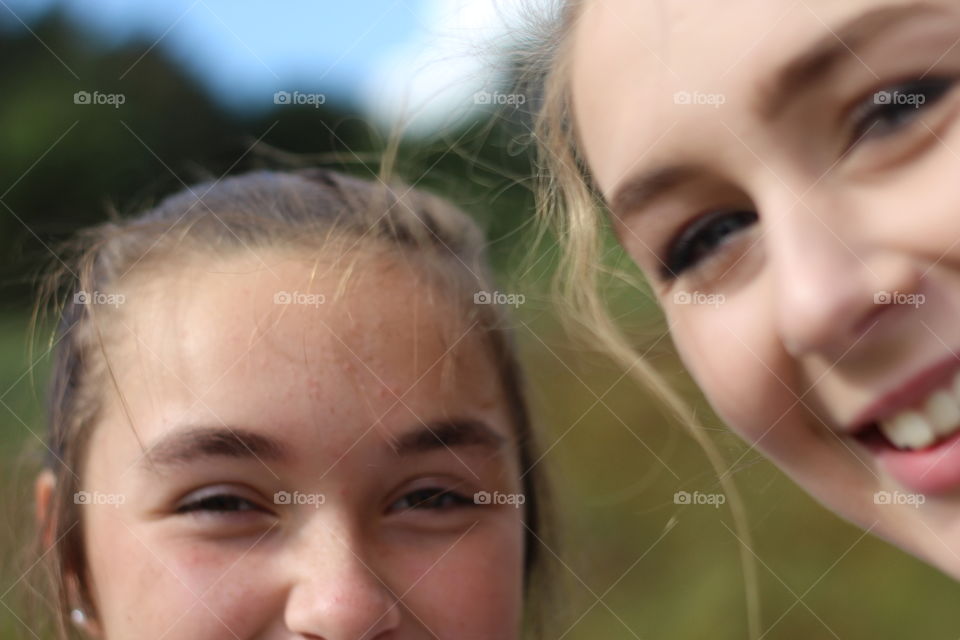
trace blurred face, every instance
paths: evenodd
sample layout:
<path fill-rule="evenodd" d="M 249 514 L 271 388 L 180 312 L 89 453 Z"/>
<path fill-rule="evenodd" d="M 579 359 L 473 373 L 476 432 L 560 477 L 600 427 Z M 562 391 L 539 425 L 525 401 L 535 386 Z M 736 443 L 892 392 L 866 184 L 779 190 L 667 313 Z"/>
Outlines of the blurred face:
<path fill-rule="evenodd" d="M 816 497 L 845 516 L 893 540 L 960 578 L 960 239 L 960 51 L 960 2 L 777 0 L 676 1 L 596 0 L 587 3 L 573 33 L 570 75 L 577 129 L 594 179 L 610 205 L 620 239 L 654 285 L 682 357 L 720 415 L 751 444 L 764 452 Z"/>
<path fill-rule="evenodd" d="M 109 385 L 107 408 L 90 443 L 82 477 L 86 503 L 82 512 L 98 635 L 107 638 L 387 640 L 433 638 L 508 640 L 518 636 L 522 602 L 523 508 L 517 506 L 520 483 L 515 439 L 500 381 L 483 343 L 464 321 L 462 311 L 430 287 L 410 266 L 374 256 L 362 262 L 338 298 L 343 272 L 277 254 L 258 258 L 180 267 L 172 276 L 132 286 L 110 325 L 110 359 L 126 408 Z M 478 491 L 501 496 L 490 501 L 474 500 Z"/>

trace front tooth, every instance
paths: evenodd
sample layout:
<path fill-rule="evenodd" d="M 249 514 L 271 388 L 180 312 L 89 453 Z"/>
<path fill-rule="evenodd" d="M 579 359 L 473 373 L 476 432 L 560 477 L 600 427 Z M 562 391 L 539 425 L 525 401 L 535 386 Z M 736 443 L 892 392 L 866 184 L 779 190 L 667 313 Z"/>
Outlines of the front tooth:
<path fill-rule="evenodd" d="M 960 406 L 954 395 L 944 390 L 940 390 L 931 395 L 924 405 L 924 415 L 930 423 L 935 434 L 939 436 L 947 435 L 955 430 L 960 420 Z"/>
<path fill-rule="evenodd" d="M 919 413 L 915 411 L 905 411 L 900 413 L 891 420 L 881 421 L 880 428 L 886 436 L 898 449 L 920 449 L 933 443 L 935 439 L 933 428 L 927 420 Z"/>

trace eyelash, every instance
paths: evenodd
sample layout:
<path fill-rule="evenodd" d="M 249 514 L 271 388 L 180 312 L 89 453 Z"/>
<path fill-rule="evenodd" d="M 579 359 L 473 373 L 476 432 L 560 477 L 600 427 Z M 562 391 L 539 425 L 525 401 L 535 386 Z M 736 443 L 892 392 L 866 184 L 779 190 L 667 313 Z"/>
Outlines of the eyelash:
<path fill-rule="evenodd" d="M 912 80 L 892 85 L 886 85 L 872 92 L 866 97 L 861 99 L 852 109 L 849 118 L 853 120 L 853 128 L 851 138 L 847 146 L 848 150 L 866 140 L 873 138 L 883 138 L 899 131 L 910 124 L 921 111 L 938 102 L 954 87 L 955 80 L 943 77 L 932 77 Z M 924 102 L 918 105 L 909 103 L 879 102 L 877 98 L 882 92 L 892 97 L 897 94 L 913 96 L 924 95 Z M 893 117 L 893 121 L 885 125 L 877 125 L 871 123 L 881 122 L 884 116 Z M 903 115 L 912 116 L 904 120 L 897 119 Z"/>
<path fill-rule="evenodd" d="M 759 218 L 755 212 L 746 210 L 722 210 L 708 213 L 695 219 L 681 230 L 670 244 L 661 271 L 661 278 L 666 281 L 674 280 L 685 271 L 696 266 L 718 247 L 725 243 L 730 236 L 719 238 L 710 238 L 705 249 L 701 247 L 705 231 L 713 229 L 712 224 L 719 221 L 734 222 L 743 226 L 733 229 L 735 233 L 755 222 Z M 694 255 L 699 251 L 701 255 Z"/>
<path fill-rule="evenodd" d="M 179 506 L 175 512 L 179 514 L 185 514 L 201 512 L 216 513 L 237 513 L 253 511 L 264 512 L 265 510 L 252 501 L 233 494 L 225 493 L 219 493 L 205 496 Z M 225 508 L 224 504 L 231 504 L 235 507 L 241 504 L 243 508 Z"/>
<path fill-rule="evenodd" d="M 408 492 L 390 505 L 389 510 L 399 512 L 420 510 L 445 511 L 460 508 L 477 506 L 472 498 L 458 492 L 437 487 L 427 487 Z M 186 503 L 176 509 L 177 514 L 203 513 L 224 514 L 228 513 L 265 512 L 265 510 L 252 501 L 230 493 L 211 494 Z"/>
<path fill-rule="evenodd" d="M 420 510 L 443 511 L 467 507 L 472 507 L 476 506 L 474 499 L 458 492 L 437 487 L 426 487 L 408 492 L 390 505 L 389 510 L 404 511 Z M 405 501 L 406 505 L 398 508 L 397 506 Z M 415 499 L 410 498 L 417 495 Z"/>
<path fill-rule="evenodd" d="M 895 134 L 910 124 L 914 118 L 900 119 L 902 115 L 915 116 L 943 98 L 955 86 L 955 79 L 941 77 L 918 79 L 892 85 L 886 85 L 873 91 L 854 106 L 849 116 L 853 121 L 852 135 L 845 152 L 866 141 L 883 138 Z M 754 223 L 759 217 L 755 212 L 744 210 L 721 210 L 707 213 L 684 227 L 669 245 L 660 272 L 662 281 L 672 281 L 686 271 L 697 266 L 702 260 L 708 257 L 734 233 Z M 732 221 L 738 225 L 732 233 L 718 239 L 714 237 L 709 240 L 706 248 L 699 248 L 704 232 L 712 229 L 711 223 Z M 876 96 L 882 92 L 890 94 L 924 95 L 924 102 L 916 106 L 908 103 L 878 103 Z M 874 123 L 882 122 L 884 116 L 893 117 L 893 121 L 886 125 Z"/>

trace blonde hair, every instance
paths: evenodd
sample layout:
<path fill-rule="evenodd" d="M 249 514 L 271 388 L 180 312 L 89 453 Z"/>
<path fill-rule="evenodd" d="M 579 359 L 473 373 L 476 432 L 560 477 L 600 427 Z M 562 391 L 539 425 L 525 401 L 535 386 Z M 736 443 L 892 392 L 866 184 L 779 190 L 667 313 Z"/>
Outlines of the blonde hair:
<path fill-rule="evenodd" d="M 546 492 L 513 339 L 499 305 L 472 305 L 474 292 L 493 289 L 486 262 L 484 234 L 466 214 L 440 198 L 402 186 L 362 180 L 332 171 L 315 169 L 286 172 L 260 171 L 188 188 L 134 218 L 107 222 L 83 231 L 59 254 L 65 256 L 61 265 L 43 284 L 33 323 L 36 328 L 42 313 L 53 313 L 57 326 L 49 344 L 53 353 L 47 405 L 47 468 L 55 476 L 55 490 L 41 521 L 52 526 L 52 549 L 36 534 L 35 562 L 45 561 L 45 582 L 35 587 L 56 609 L 54 634 L 59 638 L 75 637 L 68 613 L 76 597 L 91 615 L 94 611 L 87 571 L 80 510 L 73 496 L 81 489 L 83 456 L 102 409 L 103 390 L 114 378 L 106 354 L 107 333 L 97 321 L 95 305 L 78 303 L 77 295 L 111 291 L 129 273 L 149 267 L 161 273 L 172 257 L 274 247 L 290 247 L 314 254 L 335 242 L 374 247 L 415 259 L 417 267 L 447 294 L 460 300 L 490 350 L 503 387 L 515 431 L 527 509 L 524 577 L 527 597 L 526 624 L 535 628 L 546 615 L 530 602 L 545 588 L 540 545 L 552 538 Z"/>
<path fill-rule="evenodd" d="M 524 59 L 519 77 L 520 86 L 533 91 L 539 103 L 533 114 L 533 135 L 537 148 L 537 214 L 541 225 L 540 240 L 552 232 L 561 250 L 554 286 L 565 323 L 577 332 L 582 332 L 655 396 L 701 447 L 718 476 L 719 484 L 727 496 L 736 531 L 741 542 L 740 554 L 745 583 L 748 628 L 752 638 L 760 636 L 760 613 L 755 560 L 750 549 L 751 539 L 743 500 L 726 467 L 724 458 L 701 424 L 691 406 L 651 364 L 640 356 L 612 316 L 604 299 L 601 280 L 605 275 L 630 280 L 630 275 L 604 266 L 604 244 L 609 238 L 604 203 L 589 174 L 585 160 L 580 151 L 571 103 L 569 76 L 572 33 L 586 0 L 553 0 L 537 3 L 537 9 L 527 13 L 537 17 L 529 26 L 529 35 L 518 57 Z"/>

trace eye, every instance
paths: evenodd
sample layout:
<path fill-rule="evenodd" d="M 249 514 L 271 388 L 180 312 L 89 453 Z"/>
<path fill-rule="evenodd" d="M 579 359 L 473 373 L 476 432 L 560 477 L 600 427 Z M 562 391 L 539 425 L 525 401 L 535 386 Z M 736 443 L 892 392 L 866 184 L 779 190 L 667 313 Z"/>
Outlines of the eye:
<path fill-rule="evenodd" d="M 181 514 L 203 512 L 221 513 L 244 512 L 254 511 L 263 513 L 265 510 L 252 501 L 234 494 L 222 492 L 215 493 L 211 492 L 205 495 L 198 493 L 193 496 L 176 508 L 176 513 Z"/>
<path fill-rule="evenodd" d="M 756 212 L 745 210 L 720 210 L 699 217 L 682 229 L 667 249 L 665 263 L 661 269 L 661 277 L 665 280 L 674 279 L 685 271 L 694 267 L 712 254 L 733 235 L 756 222 L 758 218 Z"/>
<path fill-rule="evenodd" d="M 848 148 L 853 146 L 864 140 L 886 137 L 895 133 L 909 124 L 924 110 L 939 101 L 952 87 L 954 83 L 953 79 L 932 77 L 887 87 L 874 93 L 854 107 L 851 117 L 854 124 L 851 141 Z"/>
<path fill-rule="evenodd" d="M 389 506 L 387 511 L 399 512 L 422 509 L 423 510 L 447 510 L 464 507 L 471 507 L 475 506 L 473 498 L 454 491 L 437 487 L 427 487 L 408 492 Z"/>

